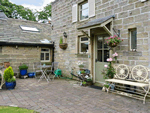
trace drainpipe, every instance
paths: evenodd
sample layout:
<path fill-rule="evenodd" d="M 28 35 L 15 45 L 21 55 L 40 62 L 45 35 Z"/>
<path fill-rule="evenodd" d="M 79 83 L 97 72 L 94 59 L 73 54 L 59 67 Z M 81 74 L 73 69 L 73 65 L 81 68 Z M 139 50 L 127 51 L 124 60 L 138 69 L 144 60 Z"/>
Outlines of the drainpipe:
<path fill-rule="evenodd" d="M 54 54 L 55 46 L 55 42 L 53 42 L 53 47 L 52 52 L 53 50 L 52 55 L 52 62 L 54 62 Z M 54 66 L 52 70 L 54 71 Z"/>

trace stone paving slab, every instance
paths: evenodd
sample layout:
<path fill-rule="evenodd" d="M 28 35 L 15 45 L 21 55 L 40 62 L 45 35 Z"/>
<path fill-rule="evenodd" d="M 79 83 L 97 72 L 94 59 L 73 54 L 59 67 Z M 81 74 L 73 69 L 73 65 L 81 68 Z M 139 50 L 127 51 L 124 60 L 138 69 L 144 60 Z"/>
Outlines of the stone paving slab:
<path fill-rule="evenodd" d="M 32 79 L 17 79 L 17 85 L 15 89 L 13 90 L 0 90 L 0 105 L 9 106 L 9 105 L 16 106 L 29 109 L 32 109 L 41 113 L 121 113 L 150 113 L 150 102 L 146 102 L 145 106 L 142 102 L 142 101 L 110 93 L 103 92 L 100 90 L 87 87 L 82 87 L 78 85 L 73 84 L 78 82 L 76 81 L 71 81 L 59 79 L 57 79 L 48 83 L 44 80 L 39 83 L 37 82 L 38 80 L 34 78 L 30 78 Z"/>

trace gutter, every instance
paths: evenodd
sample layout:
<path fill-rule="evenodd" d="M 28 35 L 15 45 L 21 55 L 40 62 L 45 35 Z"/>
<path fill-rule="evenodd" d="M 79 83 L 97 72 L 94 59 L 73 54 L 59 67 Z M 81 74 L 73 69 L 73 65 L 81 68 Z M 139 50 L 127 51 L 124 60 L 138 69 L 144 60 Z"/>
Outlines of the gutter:
<path fill-rule="evenodd" d="M 6 42 L 0 41 L 0 45 L 5 46 L 33 46 L 37 47 L 35 46 L 45 47 L 49 47 L 54 48 L 54 42 L 53 44 L 51 43 L 52 44 L 44 43 L 29 43 L 15 42 Z"/>

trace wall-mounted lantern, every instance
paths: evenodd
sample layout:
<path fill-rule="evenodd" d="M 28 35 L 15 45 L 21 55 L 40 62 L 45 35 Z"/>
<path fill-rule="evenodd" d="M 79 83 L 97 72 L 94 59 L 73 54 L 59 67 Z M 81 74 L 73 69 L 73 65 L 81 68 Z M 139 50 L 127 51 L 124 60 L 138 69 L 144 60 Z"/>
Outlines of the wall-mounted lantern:
<path fill-rule="evenodd" d="M 65 32 L 64 31 L 63 35 L 66 39 L 67 37 L 67 33 Z"/>

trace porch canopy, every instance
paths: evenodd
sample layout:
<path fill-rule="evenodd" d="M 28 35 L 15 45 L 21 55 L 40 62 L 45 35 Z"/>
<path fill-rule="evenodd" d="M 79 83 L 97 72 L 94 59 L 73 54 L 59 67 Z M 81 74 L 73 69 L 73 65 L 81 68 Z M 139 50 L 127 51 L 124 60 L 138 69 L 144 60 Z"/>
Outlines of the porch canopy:
<path fill-rule="evenodd" d="M 110 35 L 112 35 L 113 19 L 115 18 L 115 15 L 112 15 L 102 18 L 97 19 L 90 21 L 82 26 L 78 28 L 76 28 L 82 32 L 82 33 L 90 38 L 86 33 L 84 30 L 98 28 L 102 28 Z"/>

